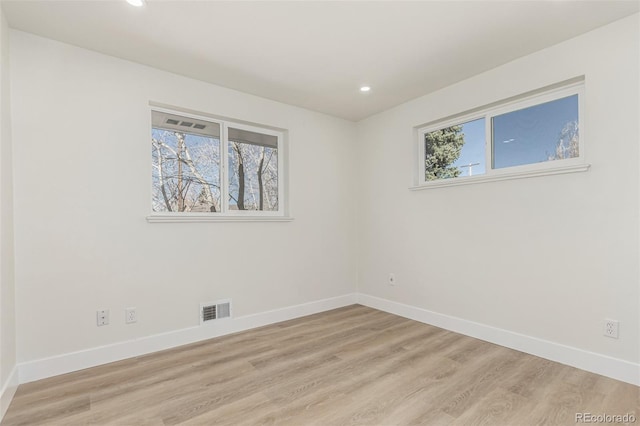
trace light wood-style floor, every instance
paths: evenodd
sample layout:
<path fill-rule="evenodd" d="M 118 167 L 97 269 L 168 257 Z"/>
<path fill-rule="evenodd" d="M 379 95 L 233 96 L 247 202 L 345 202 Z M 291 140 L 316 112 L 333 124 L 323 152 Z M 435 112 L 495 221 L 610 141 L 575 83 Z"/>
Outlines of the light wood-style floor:
<path fill-rule="evenodd" d="M 54 425 L 209 425 L 220 424 L 353 425 L 576 425 L 576 413 L 607 414 L 613 415 L 632 413 L 640 424 L 639 388 L 634 386 L 461 335 L 358 305 L 343 308 L 178 348 L 21 385 L 3 421 L 2 426 L 43 424 Z"/>

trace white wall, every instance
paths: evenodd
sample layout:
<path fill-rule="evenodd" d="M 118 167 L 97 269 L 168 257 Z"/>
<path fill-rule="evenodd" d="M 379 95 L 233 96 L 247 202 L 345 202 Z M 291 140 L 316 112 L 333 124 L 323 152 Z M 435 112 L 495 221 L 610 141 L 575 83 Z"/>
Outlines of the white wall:
<path fill-rule="evenodd" d="M 353 184 L 355 127 L 353 123 L 164 72 L 14 30 L 11 41 L 12 101 L 14 146 L 18 361 L 24 362 L 198 325 L 198 303 L 232 297 L 236 317 L 352 293 L 356 284 Z M 208 223 L 148 224 L 144 217 L 150 213 L 151 167 L 149 100 L 289 130 L 290 193 L 289 204 L 294 221 L 282 223 Z M 111 325 L 97 328 L 94 315 L 98 308 L 111 309 Z M 138 324 L 124 325 L 124 309 L 130 305 L 138 308 Z"/>
<path fill-rule="evenodd" d="M 359 212 L 359 292 L 424 309 L 635 363 L 639 363 L 639 319 L 638 223 L 639 183 L 638 165 L 639 69 L 638 14 L 515 61 L 359 122 L 358 130 L 360 161 Z M 589 172 L 411 192 L 415 142 L 412 129 L 416 126 L 581 75 L 586 77 L 585 153 L 592 168 Z M 603 336 L 603 318 L 620 320 L 620 337 L 617 341 Z M 386 280 L 389 272 L 396 273 L 397 287 L 389 287 Z"/>
<path fill-rule="evenodd" d="M 14 291 L 14 254 L 12 164 L 11 122 L 9 76 L 9 28 L 0 7 L 0 420 L 7 407 L 14 390 L 12 374 L 16 364 L 16 341 Z"/>

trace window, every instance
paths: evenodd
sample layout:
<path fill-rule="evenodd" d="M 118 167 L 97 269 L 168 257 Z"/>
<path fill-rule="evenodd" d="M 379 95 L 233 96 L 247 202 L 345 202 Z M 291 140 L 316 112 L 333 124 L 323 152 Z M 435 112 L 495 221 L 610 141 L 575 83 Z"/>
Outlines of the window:
<path fill-rule="evenodd" d="M 492 168 L 497 169 L 522 165 L 579 157 L 579 139 L 578 94 L 502 114 L 492 117 L 492 141 L 493 147 Z"/>
<path fill-rule="evenodd" d="M 584 161 L 584 147 L 581 114 L 583 83 L 575 83 L 564 87 L 547 91 L 465 115 L 418 129 L 419 173 L 419 183 L 421 187 L 444 186 L 539 175 L 583 171 L 588 168 Z"/>
<path fill-rule="evenodd" d="M 274 130 L 159 109 L 153 109 L 152 114 L 151 142 L 152 146 L 152 210 L 156 216 L 179 216 L 242 217 L 283 216 L 283 133 Z"/>
<path fill-rule="evenodd" d="M 430 181 L 440 179 L 452 178 L 465 175 L 471 176 L 485 173 L 485 119 L 476 119 L 471 121 L 424 133 L 425 165 L 425 180 Z"/>
<path fill-rule="evenodd" d="M 259 210 L 278 211 L 278 137 L 273 135 L 245 130 L 233 127 L 228 127 L 228 152 L 230 176 L 229 183 L 229 208 L 235 210 Z"/>

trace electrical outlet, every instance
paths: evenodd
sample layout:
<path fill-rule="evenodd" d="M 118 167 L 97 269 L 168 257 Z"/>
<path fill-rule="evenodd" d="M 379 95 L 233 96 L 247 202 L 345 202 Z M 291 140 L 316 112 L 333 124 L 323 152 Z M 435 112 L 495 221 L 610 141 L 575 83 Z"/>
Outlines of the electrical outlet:
<path fill-rule="evenodd" d="M 604 336 L 617 339 L 618 338 L 619 328 L 619 321 L 615 320 L 607 319 L 605 319 L 604 328 Z"/>
<path fill-rule="evenodd" d="M 136 308 L 134 307 L 130 307 L 125 310 L 125 322 L 128 324 L 137 322 L 137 315 Z"/>
<path fill-rule="evenodd" d="M 109 323 L 109 310 L 98 310 L 97 313 L 97 326 L 101 326 L 108 325 Z"/>
<path fill-rule="evenodd" d="M 395 274 L 391 273 L 390 273 L 388 277 L 388 282 L 389 286 L 394 286 L 396 285 L 396 281 Z"/>

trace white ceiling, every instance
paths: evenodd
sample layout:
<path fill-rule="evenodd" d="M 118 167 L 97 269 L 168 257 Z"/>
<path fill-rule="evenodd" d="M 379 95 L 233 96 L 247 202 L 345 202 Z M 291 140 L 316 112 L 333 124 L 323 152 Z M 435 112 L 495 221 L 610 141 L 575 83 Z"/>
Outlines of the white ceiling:
<path fill-rule="evenodd" d="M 144 8 L 133 8 L 123 0 L 101 1 L 18 1 L 2 0 L 2 6 L 11 27 L 230 88 L 356 121 L 515 59 L 637 12 L 639 1 L 481 1 L 357 1 L 277 2 L 149 0 Z M 371 85 L 372 91 L 364 95 L 357 89 L 364 84 Z"/>

